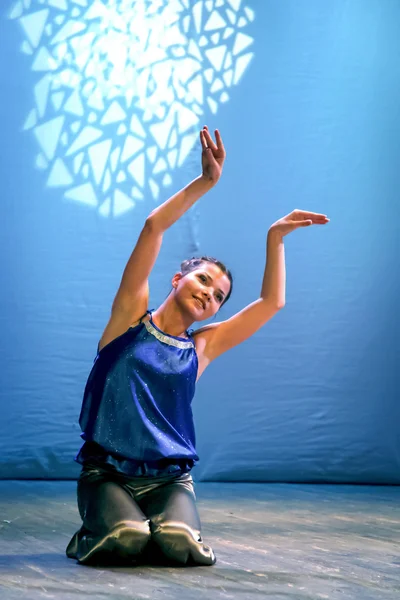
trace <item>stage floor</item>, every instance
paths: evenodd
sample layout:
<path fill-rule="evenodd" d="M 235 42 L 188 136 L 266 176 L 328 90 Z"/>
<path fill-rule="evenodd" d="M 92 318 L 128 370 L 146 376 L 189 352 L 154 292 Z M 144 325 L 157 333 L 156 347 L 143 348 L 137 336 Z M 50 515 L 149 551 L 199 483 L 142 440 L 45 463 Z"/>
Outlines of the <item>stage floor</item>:
<path fill-rule="evenodd" d="M 71 536 L 80 525 L 76 502 L 76 481 L 0 481 L 0 600 L 53 598 L 63 600 L 91 597 L 96 600 L 149 599 L 211 600 L 220 599 L 259 599 L 400 600 L 400 487 L 268 484 L 196 483 L 196 492 L 203 525 L 203 539 L 213 547 L 218 561 L 213 567 L 85 567 L 66 557 L 65 548 Z"/>

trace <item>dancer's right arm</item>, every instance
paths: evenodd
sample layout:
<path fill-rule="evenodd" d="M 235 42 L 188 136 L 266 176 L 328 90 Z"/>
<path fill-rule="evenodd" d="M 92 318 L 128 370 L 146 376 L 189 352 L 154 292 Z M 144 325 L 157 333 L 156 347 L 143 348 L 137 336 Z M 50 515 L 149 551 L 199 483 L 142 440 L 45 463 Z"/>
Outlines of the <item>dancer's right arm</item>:
<path fill-rule="evenodd" d="M 206 181 L 203 176 L 199 176 L 180 191 L 150 213 L 141 232 L 134 249 L 126 265 L 119 288 L 113 303 L 112 312 L 125 315 L 131 323 L 144 314 L 148 307 L 148 279 L 158 256 L 161 246 L 164 232 L 170 227 L 202 196 L 212 187 L 212 183 Z"/>
<path fill-rule="evenodd" d="M 201 197 L 216 184 L 220 177 L 225 156 L 225 152 L 220 135 L 216 132 L 216 145 L 212 139 L 206 127 L 199 133 L 203 149 L 202 158 L 202 174 L 150 213 L 140 234 L 134 249 L 125 267 L 119 288 L 113 302 L 110 319 L 104 331 L 99 345 L 100 349 L 127 330 L 129 326 L 137 321 L 147 311 L 149 291 L 148 279 L 160 250 L 164 232 L 170 227 Z"/>

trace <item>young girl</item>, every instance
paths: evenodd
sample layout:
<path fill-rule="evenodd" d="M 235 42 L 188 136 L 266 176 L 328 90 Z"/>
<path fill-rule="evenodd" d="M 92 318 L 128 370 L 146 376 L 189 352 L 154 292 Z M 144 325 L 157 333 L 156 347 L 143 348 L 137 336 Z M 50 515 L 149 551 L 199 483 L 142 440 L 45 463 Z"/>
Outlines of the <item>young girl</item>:
<path fill-rule="evenodd" d="M 213 550 L 203 542 L 191 471 L 197 459 L 191 404 L 197 381 L 212 360 L 253 335 L 285 305 L 285 265 L 283 237 L 298 228 L 328 222 L 326 215 L 296 210 L 270 226 L 267 238 L 267 259 L 260 297 L 230 319 L 205 326 L 191 334 L 188 330 L 192 323 L 213 317 L 233 292 L 231 272 L 218 260 L 208 257 L 193 258 L 182 263 L 181 270 L 172 277 L 172 292 L 156 311 L 148 311 L 148 279 L 160 249 L 164 232 L 176 222 L 197 200 L 216 184 L 220 178 L 226 154 L 220 134 L 215 130 L 215 142 L 205 126 L 200 133 L 202 149 L 202 175 L 149 214 L 126 268 L 112 306 L 111 316 L 99 343 L 97 355 L 86 385 L 80 419 L 84 443 L 75 460 L 83 465 L 77 488 L 78 505 L 83 524 L 68 544 L 67 555 L 85 564 L 102 563 L 133 564 L 145 560 L 161 559 L 170 564 L 213 565 L 216 560 Z"/>

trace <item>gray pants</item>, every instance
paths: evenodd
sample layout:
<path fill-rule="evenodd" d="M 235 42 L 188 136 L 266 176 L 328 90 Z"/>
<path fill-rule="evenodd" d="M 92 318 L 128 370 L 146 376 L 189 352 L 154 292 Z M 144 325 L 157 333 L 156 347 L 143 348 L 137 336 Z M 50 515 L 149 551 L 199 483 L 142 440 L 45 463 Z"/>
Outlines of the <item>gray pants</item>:
<path fill-rule="evenodd" d="M 201 535 L 201 524 L 196 505 L 196 500 L 191 473 L 167 475 L 162 477 L 128 477 L 118 472 L 92 465 L 84 465 L 78 480 L 77 492 L 79 512 L 83 522 L 82 527 L 73 536 L 66 550 L 67 556 L 85 564 L 130 564 L 145 562 L 203 565 L 213 565 L 216 561 L 212 548 L 204 544 Z"/>

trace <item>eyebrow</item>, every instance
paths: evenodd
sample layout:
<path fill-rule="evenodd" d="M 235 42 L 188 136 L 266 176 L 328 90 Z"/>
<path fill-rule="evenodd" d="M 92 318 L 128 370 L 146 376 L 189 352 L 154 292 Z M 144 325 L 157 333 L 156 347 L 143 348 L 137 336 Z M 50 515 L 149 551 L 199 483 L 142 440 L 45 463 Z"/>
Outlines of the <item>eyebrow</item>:
<path fill-rule="evenodd" d="M 205 271 L 202 272 L 212 281 L 210 282 L 213 282 L 213 278 Z M 219 288 L 217 291 L 221 293 L 224 297 L 226 296 L 225 292 L 224 292 Z"/>

